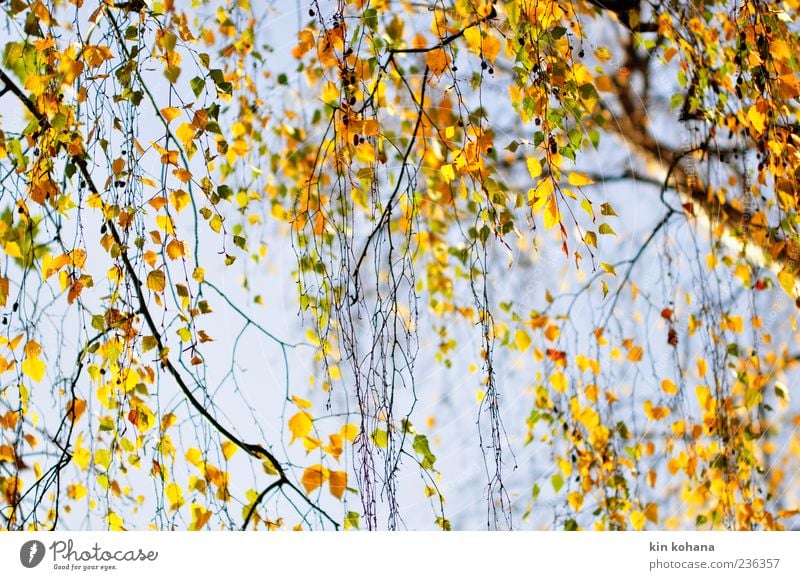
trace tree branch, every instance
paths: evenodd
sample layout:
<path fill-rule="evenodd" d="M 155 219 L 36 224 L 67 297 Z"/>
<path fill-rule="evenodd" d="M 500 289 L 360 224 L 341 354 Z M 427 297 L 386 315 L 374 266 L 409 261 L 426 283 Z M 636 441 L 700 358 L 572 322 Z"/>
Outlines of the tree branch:
<path fill-rule="evenodd" d="M 161 356 L 162 366 L 172 377 L 193 408 L 217 431 L 249 455 L 261 461 L 266 460 L 270 462 L 278 474 L 278 480 L 272 483 L 265 491 L 285 486 L 297 492 L 309 506 L 334 525 L 337 530 L 340 525 L 319 506 L 311 501 L 288 477 L 285 470 L 275 456 L 262 445 L 249 443 L 234 434 L 217 420 L 203 404 L 198 400 L 178 369 L 167 356 Z M 163 337 L 149 309 L 143 289 L 143 285 L 127 252 L 127 248 L 113 220 L 109 219 L 104 222 L 119 249 L 125 272 L 133 284 L 139 305 L 138 309 L 144 318 L 147 327 L 155 340 L 160 353 L 166 352 Z M 11 91 L 42 126 L 47 126 L 49 122 L 45 114 L 38 110 L 35 104 L 6 72 L 0 69 L 0 79 L 4 85 L 4 91 Z M 93 194 L 100 195 L 100 191 L 93 179 L 85 159 L 79 155 L 73 155 L 69 157 L 77 167 L 86 185 Z"/>

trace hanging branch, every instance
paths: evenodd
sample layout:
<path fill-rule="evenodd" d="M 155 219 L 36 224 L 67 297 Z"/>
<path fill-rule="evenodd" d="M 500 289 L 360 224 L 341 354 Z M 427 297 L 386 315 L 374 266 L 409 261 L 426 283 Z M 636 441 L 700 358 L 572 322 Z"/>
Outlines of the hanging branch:
<path fill-rule="evenodd" d="M 339 525 L 329 514 L 305 495 L 289 478 L 285 469 L 274 455 L 262 445 L 246 442 L 220 423 L 196 397 L 179 370 L 168 357 L 161 355 L 161 366 L 170 374 L 192 407 L 219 433 L 252 457 L 261 461 L 268 461 L 278 474 L 278 480 L 272 483 L 262 492 L 254 503 L 245 519 L 245 527 L 256 508 L 269 491 L 286 487 L 296 492 L 312 509 L 338 529 Z M 128 254 L 127 248 L 113 220 L 107 219 L 105 224 L 120 252 L 120 257 L 127 275 L 133 283 L 138 303 L 138 312 L 141 313 L 150 332 L 154 338 L 160 353 L 166 352 L 163 337 L 148 306 L 142 283 Z M 0 80 L 5 85 L 3 90 L 12 92 L 36 119 L 43 128 L 50 124 L 45 114 L 38 110 L 35 104 L 5 71 L 0 68 Z M 75 165 L 92 193 L 99 195 L 100 191 L 93 179 L 85 159 L 79 155 L 73 155 L 69 158 Z"/>

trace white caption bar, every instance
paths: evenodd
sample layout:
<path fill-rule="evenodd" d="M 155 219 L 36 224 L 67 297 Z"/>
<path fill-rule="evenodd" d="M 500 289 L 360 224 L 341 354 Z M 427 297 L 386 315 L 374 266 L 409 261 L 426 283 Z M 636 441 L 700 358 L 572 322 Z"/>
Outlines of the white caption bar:
<path fill-rule="evenodd" d="M 577 532 L 334 533 L 172 532 L 79 532 L 29 533 L 0 533 L 0 562 L 6 578 L 28 579 L 88 576 L 127 579 L 188 577 L 207 578 L 261 577 L 340 578 L 379 577 L 383 579 L 439 578 L 506 578 L 566 573 L 570 576 L 637 578 L 723 578 L 796 579 L 800 562 L 800 532 L 737 532 L 731 533 L 695 532 L 611 533 Z"/>

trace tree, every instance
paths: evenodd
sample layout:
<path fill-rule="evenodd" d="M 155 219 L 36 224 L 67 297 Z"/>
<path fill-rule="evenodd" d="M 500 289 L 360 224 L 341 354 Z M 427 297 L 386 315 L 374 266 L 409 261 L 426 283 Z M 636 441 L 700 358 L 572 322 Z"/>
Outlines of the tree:
<path fill-rule="evenodd" d="M 396 528 L 408 525 L 403 505 L 429 502 L 429 525 L 614 529 L 677 528 L 785 529 L 797 523 L 798 420 L 789 398 L 797 360 L 795 305 L 798 299 L 798 2 L 696 0 L 624 2 L 529 0 L 510 2 L 355 0 L 263 8 L 244 1 L 13 0 L 7 4 L 1 84 L 2 246 L 0 369 L 0 521 L 6 529 L 88 528 Z M 425 419 L 429 371 L 451 378 L 457 412 L 478 419 L 470 434 L 437 427 L 437 415 L 450 412 L 441 399 Z M 300 315 L 285 339 L 273 326 L 288 288 Z M 446 471 L 457 453 L 484 458 L 480 477 Z M 444 493 L 482 501 L 453 519 Z M 271 255 L 291 256 L 292 266 L 266 278 Z M 288 45 L 285 22 L 292 13 L 299 24 Z"/>

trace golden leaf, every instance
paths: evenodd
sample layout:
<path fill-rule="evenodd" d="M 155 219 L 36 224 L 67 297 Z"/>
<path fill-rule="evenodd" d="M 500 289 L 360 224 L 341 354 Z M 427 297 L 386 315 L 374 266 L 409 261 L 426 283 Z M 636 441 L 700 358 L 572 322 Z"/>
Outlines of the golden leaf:
<path fill-rule="evenodd" d="M 299 438 L 304 438 L 309 435 L 313 427 L 312 418 L 310 414 L 304 411 L 301 411 L 290 418 L 288 422 L 288 426 L 292 436 L 290 444 Z"/>
<path fill-rule="evenodd" d="M 184 243 L 177 240 L 173 239 L 168 244 L 166 249 L 168 257 L 173 260 L 175 260 L 185 255 Z"/>
<path fill-rule="evenodd" d="M 568 183 L 573 186 L 577 187 L 594 184 L 595 182 L 585 174 L 575 172 L 571 172 L 568 176 Z"/>
<path fill-rule="evenodd" d="M 165 290 L 166 282 L 165 273 L 161 270 L 154 270 L 147 274 L 147 287 L 151 290 L 157 292 L 162 292 Z"/>

